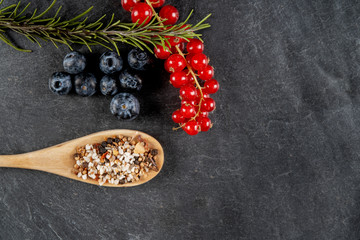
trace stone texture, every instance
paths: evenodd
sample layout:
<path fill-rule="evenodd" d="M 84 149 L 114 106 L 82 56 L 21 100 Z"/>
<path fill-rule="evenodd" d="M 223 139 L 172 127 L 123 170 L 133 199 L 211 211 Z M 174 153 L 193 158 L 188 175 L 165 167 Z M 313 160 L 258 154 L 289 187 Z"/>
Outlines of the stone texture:
<path fill-rule="evenodd" d="M 30 54 L 17 52 L 2 43 L 0 49 L 1 62 L 0 67 L 0 154 L 14 154 L 36 150 L 98 131 L 117 128 L 139 129 L 156 137 L 164 145 L 166 162 L 162 172 L 149 183 L 135 188 L 113 189 L 88 185 L 42 172 L 14 169 L 0 169 L 0 239 L 159 239 L 359 239 L 360 193 L 360 126 L 360 77 L 359 19 L 360 5 L 355 1 L 299 1 L 201 0 L 178 1 L 167 1 L 178 7 L 182 18 L 194 8 L 193 24 L 210 12 L 212 28 L 204 31 L 206 51 L 216 69 L 216 77 L 221 85 L 221 91 L 213 97 L 218 103 L 216 112 L 210 116 L 216 124 L 210 132 L 191 137 L 181 132 L 172 132 L 171 112 L 180 106 L 177 91 L 168 84 L 167 75 L 161 68 L 148 75 L 146 85 L 141 93 L 142 113 L 134 122 L 120 122 L 109 114 L 110 99 L 99 95 L 89 98 L 75 96 L 57 97 L 48 90 L 47 81 L 52 72 L 61 70 L 62 57 L 69 51 L 65 47 L 55 48 L 48 42 L 41 49 L 18 36 L 11 35 L 19 46 L 34 49 Z M 96 6 L 92 14 L 93 18 L 120 8 L 120 0 L 75 1 L 63 0 L 56 3 L 64 5 L 63 14 L 68 18 L 92 5 Z M 116 10 L 117 18 L 129 21 L 129 16 L 121 10 Z M 45 1 L 34 0 L 33 4 L 42 9 L 46 7 Z M 95 47 L 92 62 L 102 53 L 103 49 Z M 85 47 L 74 47 L 83 52 L 87 52 Z M 121 47 L 124 55 L 129 48 Z"/>

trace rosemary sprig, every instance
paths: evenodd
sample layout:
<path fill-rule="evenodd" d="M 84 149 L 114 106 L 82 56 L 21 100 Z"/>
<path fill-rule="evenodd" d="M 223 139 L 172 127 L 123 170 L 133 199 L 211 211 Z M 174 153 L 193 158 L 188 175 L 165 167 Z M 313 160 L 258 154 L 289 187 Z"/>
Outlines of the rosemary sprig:
<path fill-rule="evenodd" d="M 63 20 L 58 16 L 62 7 L 60 6 L 53 17 L 43 18 L 54 6 L 57 0 L 53 0 L 47 9 L 41 13 L 37 13 L 37 8 L 29 15 L 25 14 L 30 4 L 30 3 L 20 10 L 21 1 L 6 7 L 0 8 L 0 36 L 0 40 L 17 50 L 27 52 L 31 52 L 31 50 L 26 50 L 18 47 L 9 40 L 5 35 L 7 31 L 12 31 L 25 36 L 32 42 L 37 44 L 41 47 L 40 39 L 47 41 L 51 41 L 56 48 L 58 44 L 65 44 L 72 50 L 71 43 L 86 45 L 91 52 L 91 46 L 96 45 L 100 45 L 109 49 L 115 48 L 119 53 L 117 43 L 126 43 L 143 50 L 146 49 L 153 52 L 149 45 L 154 46 L 160 44 L 165 47 L 167 41 L 166 36 L 176 36 L 187 40 L 196 37 L 201 39 L 201 34 L 196 32 L 211 26 L 205 22 L 210 15 L 206 17 L 198 23 L 194 25 L 187 23 L 192 14 L 192 11 L 185 21 L 176 25 L 170 26 L 164 28 L 163 24 L 154 18 L 146 25 L 135 23 L 124 23 L 114 19 L 114 13 L 111 17 L 110 21 L 106 24 L 102 21 L 106 15 L 102 16 L 96 21 L 91 23 L 87 23 L 87 16 L 93 7 L 89 9 L 69 20 Z M 2 4 L 4 0 L 0 0 L 0 7 Z"/>

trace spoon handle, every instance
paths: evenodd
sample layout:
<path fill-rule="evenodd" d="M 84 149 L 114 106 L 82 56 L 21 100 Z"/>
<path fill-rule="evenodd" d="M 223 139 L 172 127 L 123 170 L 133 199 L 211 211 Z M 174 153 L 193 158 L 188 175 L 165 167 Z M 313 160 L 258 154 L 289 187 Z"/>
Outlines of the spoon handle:
<path fill-rule="evenodd" d="M 12 155 L 0 155 L 0 167 L 19 168 L 31 169 L 38 170 L 42 170 L 46 171 L 52 167 L 50 166 L 57 165 L 52 161 L 51 160 L 51 155 L 45 152 L 41 151 L 34 151 L 36 152 L 31 152 L 22 154 Z"/>
<path fill-rule="evenodd" d="M 27 154 L 20 154 L 16 155 L 0 155 L 0 167 L 20 168 L 27 168 L 32 169 L 33 163 L 31 160 L 29 155 Z"/>
<path fill-rule="evenodd" d="M 36 170 L 44 171 L 60 175 L 62 175 L 65 173 L 71 172 L 74 159 L 68 156 L 70 155 L 68 151 L 64 151 L 56 146 L 49 148 L 33 152 L 15 155 L 0 155 L 0 167 L 19 168 L 29 169 Z"/>

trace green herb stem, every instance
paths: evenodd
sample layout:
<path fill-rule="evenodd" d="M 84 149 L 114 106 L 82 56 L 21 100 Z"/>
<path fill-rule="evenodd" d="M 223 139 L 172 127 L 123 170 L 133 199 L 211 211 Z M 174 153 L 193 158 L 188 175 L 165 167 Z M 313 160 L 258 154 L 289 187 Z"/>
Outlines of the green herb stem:
<path fill-rule="evenodd" d="M 72 50 L 71 44 L 75 43 L 85 45 L 91 50 L 91 45 L 101 45 L 109 49 L 115 48 L 118 51 L 117 43 L 125 43 L 139 48 L 143 50 L 146 49 L 153 52 L 150 46 L 155 46 L 160 44 L 164 46 L 167 41 L 166 36 L 176 36 L 187 40 L 193 38 L 201 38 L 201 34 L 197 33 L 200 30 L 210 27 L 208 23 L 203 23 L 209 16 L 200 21 L 200 23 L 193 25 L 187 23 L 192 13 L 190 13 L 186 21 L 173 26 L 163 26 L 162 21 L 156 21 L 155 18 L 146 25 L 135 23 L 124 23 L 114 20 L 114 13 L 110 21 L 106 24 L 102 21 L 105 15 L 100 18 L 96 21 L 91 23 L 87 23 L 87 16 L 93 7 L 92 7 L 80 14 L 69 20 L 63 20 L 58 16 L 61 9 L 60 6 L 53 17 L 44 18 L 55 5 L 56 0 L 53 1 L 46 10 L 38 14 L 36 8 L 30 16 L 25 13 L 30 4 L 28 4 L 20 11 L 20 2 L 1 8 L 3 0 L 0 0 L 0 40 L 17 50 L 28 52 L 30 51 L 18 47 L 13 43 L 5 35 L 7 31 L 15 32 L 26 37 L 32 42 L 37 43 L 41 48 L 41 45 L 38 39 L 42 39 L 46 41 L 50 41 L 57 47 L 57 43 L 65 44 Z M 183 28 L 183 24 L 187 24 L 187 29 Z"/>

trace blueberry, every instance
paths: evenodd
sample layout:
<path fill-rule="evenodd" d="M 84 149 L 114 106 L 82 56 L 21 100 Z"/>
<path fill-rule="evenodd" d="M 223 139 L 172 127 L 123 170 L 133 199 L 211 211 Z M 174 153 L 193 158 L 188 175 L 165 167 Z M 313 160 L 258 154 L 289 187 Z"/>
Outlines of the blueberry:
<path fill-rule="evenodd" d="M 117 117 L 118 119 L 127 120 L 132 120 L 136 118 L 139 114 L 140 110 L 140 105 L 138 99 L 133 95 L 129 93 L 119 93 L 113 98 L 110 104 L 110 109 L 111 113 Z"/>
<path fill-rule="evenodd" d="M 106 75 L 101 79 L 100 84 L 100 90 L 103 95 L 115 95 L 118 91 L 116 83 L 116 80 L 110 76 Z"/>
<path fill-rule="evenodd" d="M 69 93 L 72 87 L 71 77 L 70 74 L 62 72 L 54 72 L 49 80 L 49 86 L 50 90 L 59 95 L 65 95 Z"/>
<path fill-rule="evenodd" d="M 121 87 L 125 89 L 136 90 L 140 90 L 142 86 L 142 79 L 137 75 L 129 73 L 127 70 L 125 70 L 119 75 L 119 79 Z"/>
<path fill-rule="evenodd" d="M 104 52 L 100 58 L 100 61 L 99 66 L 102 72 L 103 72 L 106 74 L 113 74 L 113 73 L 121 71 L 121 70 L 123 66 L 123 61 L 121 57 L 115 52 Z"/>
<path fill-rule="evenodd" d="M 81 73 L 77 75 L 75 75 L 74 79 L 75 89 L 77 94 L 83 96 L 93 96 L 91 95 L 95 94 L 96 90 L 97 81 L 95 77 L 92 73 Z"/>
<path fill-rule="evenodd" d="M 146 52 L 139 49 L 139 48 L 135 48 L 131 50 L 128 55 L 128 62 L 130 67 L 136 70 L 147 70 L 151 68 L 153 64 L 153 60 L 150 55 L 150 54 Z"/>
<path fill-rule="evenodd" d="M 63 66 L 65 71 L 71 74 L 76 74 L 80 73 L 85 70 L 86 64 L 86 60 L 85 56 L 78 52 L 74 51 L 75 52 L 71 52 L 66 55 L 63 61 Z"/>

